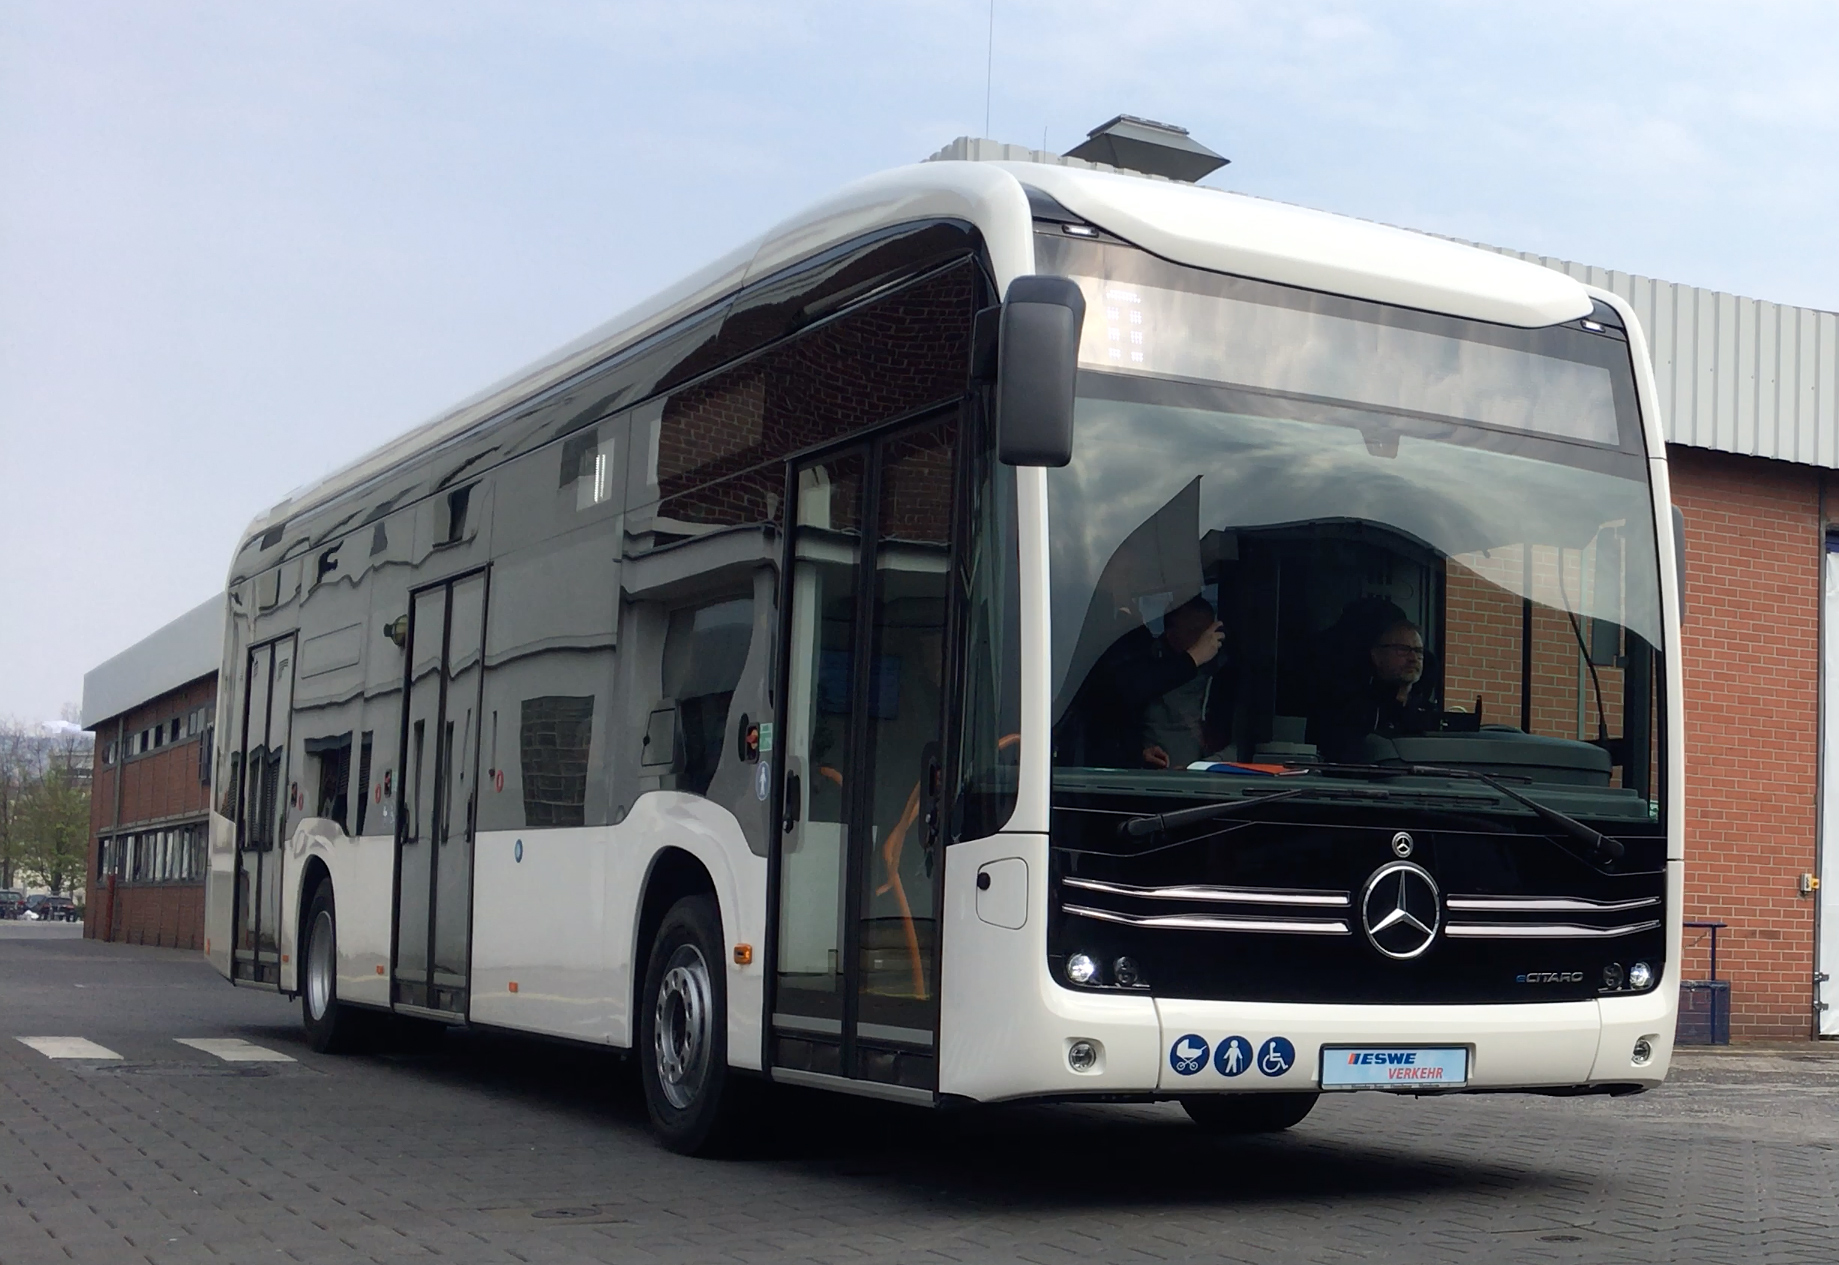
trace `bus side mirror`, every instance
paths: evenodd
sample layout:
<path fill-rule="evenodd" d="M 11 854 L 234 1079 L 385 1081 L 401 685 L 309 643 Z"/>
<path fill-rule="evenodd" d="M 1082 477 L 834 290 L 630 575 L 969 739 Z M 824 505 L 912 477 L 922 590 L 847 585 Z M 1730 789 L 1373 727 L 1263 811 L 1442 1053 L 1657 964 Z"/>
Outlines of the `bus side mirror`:
<path fill-rule="evenodd" d="M 999 459 L 1008 465 L 1061 467 L 1071 462 L 1074 406 L 1079 344 L 1085 313 L 1085 300 L 1076 283 L 1066 277 L 1038 276 L 1017 277 L 1010 285 L 1001 312 L 997 351 L 996 419 Z"/>
<path fill-rule="evenodd" d="M 1679 610 L 1681 622 L 1685 621 L 1687 581 L 1685 531 L 1685 522 L 1683 514 L 1677 505 L 1671 507 Z"/>

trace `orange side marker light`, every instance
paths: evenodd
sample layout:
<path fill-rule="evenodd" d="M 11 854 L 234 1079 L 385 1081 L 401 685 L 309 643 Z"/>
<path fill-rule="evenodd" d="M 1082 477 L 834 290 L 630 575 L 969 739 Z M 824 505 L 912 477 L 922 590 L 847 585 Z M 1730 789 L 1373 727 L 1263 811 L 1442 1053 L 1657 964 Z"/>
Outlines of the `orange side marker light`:
<path fill-rule="evenodd" d="M 517 981 L 508 981 L 508 991 L 514 994 L 519 991 L 519 986 Z"/>
<path fill-rule="evenodd" d="M 753 957 L 753 948 L 751 944 L 741 943 L 735 945 L 733 949 L 733 960 L 736 965 L 745 966 L 751 964 Z"/>

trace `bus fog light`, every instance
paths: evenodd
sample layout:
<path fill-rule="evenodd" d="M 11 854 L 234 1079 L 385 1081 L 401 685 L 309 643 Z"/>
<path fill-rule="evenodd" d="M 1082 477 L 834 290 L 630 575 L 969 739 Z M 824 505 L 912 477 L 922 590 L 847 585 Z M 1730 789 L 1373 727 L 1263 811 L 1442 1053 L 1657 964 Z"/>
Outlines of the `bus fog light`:
<path fill-rule="evenodd" d="M 1094 958 L 1085 953 L 1073 953 L 1068 957 L 1065 968 L 1067 977 L 1073 984 L 1086 985 L 1093 983 L 1098 978 L 1098 966 Z"/>
<path fill-rule="evenodd" d="M 1086 1073 L 1095 1070 L 1098 1065 L 1100 1057 L 1100 1048 L 1096 1042 L 1082 1039 L 1071 1042 L 1067 1049 L 1067 1062 L 1070 1069 L 1077 1073 Z"/>
<path fill-rule="evenodd" d="M 1143 982 L 1140 970 L 1134 959 L 1128 956 L 1121 956 L 1113 963 L 1113 980 L 1120 987 L 1132 988 L 1139 987 Z"/>
<path fill-rule="evenodd" d="M 1603 988 L 1611 990 L 1619 989 L 1622 985 L 1624 977 L 1623 968 L 1619 963 L 1612 962 L 1604 966 L 1602 972 L 1602 982 Z"/>
<path fill-rule="evenodd" d="M 1637 1066 L 1649 1064 L 1654 1054 L 1652 1043 L 1649 1038 L 1644 1037 L 1635 1041 L 1631 1054 L 1631 1062 Z"/>
<path fill-rule="evenodd" d="M 1653 982 L 1653 973 L 1651 967 L 1646 962 L 1636 962 L 1630 968 L 1628 974 L 1628 982 L 1631 988 L 1639 990 L 1646 989 Z"/>

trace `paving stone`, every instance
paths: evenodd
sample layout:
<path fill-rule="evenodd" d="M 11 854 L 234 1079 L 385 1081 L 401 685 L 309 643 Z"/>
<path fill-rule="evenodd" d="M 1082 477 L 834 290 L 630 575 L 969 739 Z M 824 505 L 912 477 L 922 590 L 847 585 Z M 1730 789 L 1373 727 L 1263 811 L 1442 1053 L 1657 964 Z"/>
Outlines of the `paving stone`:
<path fill-rule="evenodd" d="M 298 1035 L 297 1009 L 270 995 L 228 988 L 194 956 L 123 946 L 2 941 L 0 965 L 0 1263 L 424 1261 L 746 1263 L 1375 1261 L 1718 1262 L 1773 1265 L 1839 1260 L 1830 1211 L 1839 1192 L 1839 1060 L 1815 1052 L 1685 1056 L 1662 1091 L 1632 1099 L 1328 1097 L 1300 1127 L 1274 1138 L 1206 1139 L 1171 1105 L 1019 1107 L 942 1114 L 787 1094 L 766 1141 L 745 1158 L 716 1162 L 674 1157 L 651 1142 L 631 1073 L 610 1055 L 464 1033 L 416 1056 L 319 1057 Z M 13 1036 L 70 1033 L 123 1053 L 120 1062 L 51 1061 Z M 175 1043 L 176 1036 L 240 1039 L 298 1062 L 229 1065 Z M 594 1210 L 575 1220 L 534 1216 L 554 1207 Z M 129 966 L 137 988 L 96 988 Z"/>

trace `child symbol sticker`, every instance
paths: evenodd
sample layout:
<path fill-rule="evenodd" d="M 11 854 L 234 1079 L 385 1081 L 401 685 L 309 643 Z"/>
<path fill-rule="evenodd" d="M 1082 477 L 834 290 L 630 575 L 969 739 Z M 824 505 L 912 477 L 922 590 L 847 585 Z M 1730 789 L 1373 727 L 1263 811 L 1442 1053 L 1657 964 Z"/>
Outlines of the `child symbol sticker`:
<path fill-rule="evenodd" d="M 1200 1035 L 1190 1034 L 1180 1038 L 1172 1045 L 1169 1056 L 1171 1068 L 1179 1075 L 1190 1076 L 1198 1073 L 1207 1063 L 1210 1046 Z"/>
<path fill-rule="evenodd" d="M 1224 1039 L 1218 1045 L 1214 1060 L 1215 1070 L 1227 1077 L 1237 1077 L 1249 1069 L 1253 1060 L 1253 1047 L 1246 1037 L 1234 1035 Z"/>

